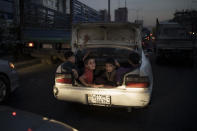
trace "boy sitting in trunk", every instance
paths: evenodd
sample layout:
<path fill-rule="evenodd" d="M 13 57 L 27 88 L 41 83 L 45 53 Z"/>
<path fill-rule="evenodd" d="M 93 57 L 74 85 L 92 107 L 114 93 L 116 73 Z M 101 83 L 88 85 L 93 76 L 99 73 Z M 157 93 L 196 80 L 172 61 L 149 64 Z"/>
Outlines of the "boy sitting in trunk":
<path fill-rule="evenodd" d="M 106 86 L 104 87 L 113 87 L 117 86 L 116 83 L 116 69 L 115 60 L 112 58 L 108 58 L 105 63 L 105 71 L 101 76 L 96 79 L 96 83 L 103 84 Z"/>
<path fill-rule="evenodd" d="M 103 85 L 95 85 L 93 82 L 94 77 L 94 73 L 93 73 L 95 69 L 96 65 L 95 60 L 93 57 L 88 57 L 90 56 L 86 57 L 84 61 L 85 69 L 85 70 L 82 76 L 79 77 L 80 82 L 85 86 L 90 87 L 103 87 Z"/>
<path fill-rule="evenodd" d="M 67 51 L 64 55 L 64 57 L 66 61 L 67 62 L 65 62 L 60 66 L 61 67 L 57 69 L 62 71 L 59 72 L 66 72 L 64 71 L 68 72 L 71 72 L 75 78 L 76 80 L 78 77 L 78 73 L 79 71 L 76 65 L 75 64 L 75 57 L 73 52 L 71 51 Z"/>
<path fill-rule="evenodd" d="M 129 66 L 130 67 L 121 67 L 119 63 L 117 62 L 119 61 L 115 61 L 117 67 L 118 67 L 116 75 L 116 79 L 117 85 L 121 85 L 124 75 L 129 72 L 137 68 L 138 66 L 139 68 L 140 62 L 140 57 L 137 53 L 133 52 L 134 53 L 130 53 L 129 56 L 128 60 Z"/>

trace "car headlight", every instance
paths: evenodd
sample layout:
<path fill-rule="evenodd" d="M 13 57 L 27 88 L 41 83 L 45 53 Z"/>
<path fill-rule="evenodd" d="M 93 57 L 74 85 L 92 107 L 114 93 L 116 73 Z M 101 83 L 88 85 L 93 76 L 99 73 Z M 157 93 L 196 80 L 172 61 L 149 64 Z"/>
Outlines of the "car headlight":
<path fill-rule="evenodd" d="M 14 64 L 10 62 L 9 65 L 11 69 L 14 69 L 15 68 Z"/>

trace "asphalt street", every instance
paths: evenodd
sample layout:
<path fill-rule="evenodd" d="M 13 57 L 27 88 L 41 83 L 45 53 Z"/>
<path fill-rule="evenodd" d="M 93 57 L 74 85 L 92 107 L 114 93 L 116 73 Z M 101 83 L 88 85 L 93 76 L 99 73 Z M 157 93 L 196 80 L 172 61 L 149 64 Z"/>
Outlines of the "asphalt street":
<path fill-rule="evenodd" d="M 197 77 L 197 72 L 188 64 L 183 60 L 170 62 L 169 60 L 159 65 L 154 62 L 154 58 L 151 59 L 154 77 L 154 85 L 152 101 L 149 107 L 142 109 L 134 109 L 130 113 L 124 108 L 116 108 L 94 107 L 87 106 L 79 104 L 65 102 L 56 100 L 53 95 L 52 90 L 54 82 L 54 75 L 57 65 L 43 65 L 41 64 L 23 69 L 19 70 L 20 82 L 20 86 L 10 97 L 4 105 L 18 109 L 34 113 L 66 123 L 81 131 L 103 131 L 107 130 L 120 131 L 143 131 L 147 130 L 156 131 L 196 131 L 197 129 L 196 121 L 197 115 L 196 110 L 197 112 L 197 83 L 196 85 Z"/>

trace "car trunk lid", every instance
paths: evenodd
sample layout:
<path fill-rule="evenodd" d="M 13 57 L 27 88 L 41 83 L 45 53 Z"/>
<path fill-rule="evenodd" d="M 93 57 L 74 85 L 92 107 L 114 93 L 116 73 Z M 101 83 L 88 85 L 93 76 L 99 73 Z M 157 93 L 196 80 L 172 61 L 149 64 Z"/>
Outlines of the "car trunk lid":
<path fill-rule="evenodd" d="M 140 44 L 139 41 L 140 38 L 137 37 L 139 32 L 139 29 L 137 25 L 136 24 L 126 23 L 85 23 L 83 24 L 78 24 L 74 26 L 73 27 L 73 33 L 72 38 L 73 48 L 75 44 L 75 46 L 86 45 L 104 44 L 109 44 L 122 45 L 122 46 L 126 45 L 131 47 L 135 47 Z"/>

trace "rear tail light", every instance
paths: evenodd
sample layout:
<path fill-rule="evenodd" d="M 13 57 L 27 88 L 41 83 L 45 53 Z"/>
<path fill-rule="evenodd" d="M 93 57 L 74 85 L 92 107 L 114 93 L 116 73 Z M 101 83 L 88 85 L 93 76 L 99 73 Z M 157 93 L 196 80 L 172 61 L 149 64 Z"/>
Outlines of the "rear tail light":
<path fill-rule="evenodd" d="M 71 74 L 63 74 L 59 75 L 60 74 L 56 75 L 55 81 L 56 83 L 67 84 L 72 84 L 73 81 L 72 76 Z"/>
<path fill-rule="evenodd" d="M 148 88 L 150 84 L 149 82 L 149 78 L 147 77 L 133 76 L 127 76 L 126 79 L 126 83 L 125 81 L 126 87 L 127 88 Z"/>

